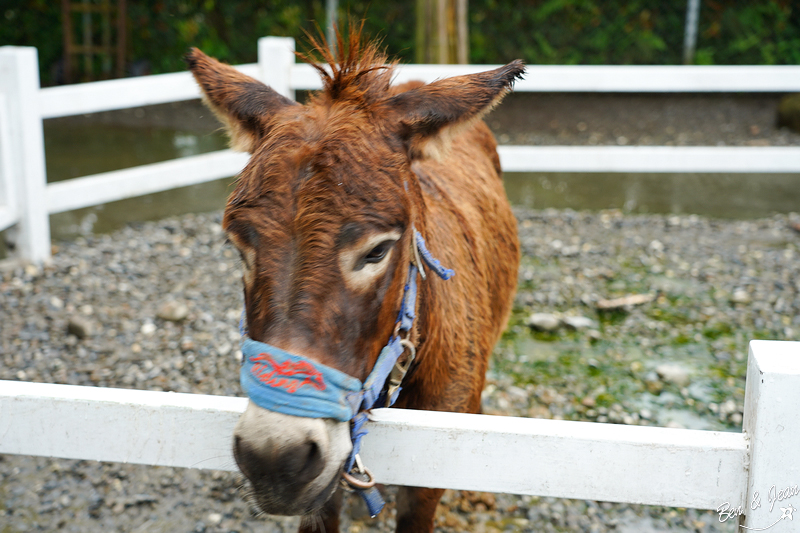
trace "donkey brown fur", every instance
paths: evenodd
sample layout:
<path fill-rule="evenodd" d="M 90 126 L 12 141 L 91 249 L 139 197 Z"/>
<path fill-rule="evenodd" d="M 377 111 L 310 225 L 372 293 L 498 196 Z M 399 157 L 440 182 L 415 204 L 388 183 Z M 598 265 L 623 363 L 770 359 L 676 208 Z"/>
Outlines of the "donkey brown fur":
<path fill-rule="evenodd" d="M 519 60 L 493 71 L 441 80 L 430 84 L 414 83 L 391 87 L 393 67 L 375 45 L 360 42 L 358 31 L 339 39 L 340 58 L 317 46 L 327 66 L 318 66 L 325 88 L 300 106 L 257 81 L 193 49 L 186 59 L 210 106 L 227 125 L 234 147 L 253 154 L 229 199 L 224 216 L 224 230 L 243 256 L 246 317 L 251 337 L 303 355 L 363 380 L 369 374 L 381 349 L 392 335 L 413 251 L 413 226 L 423 235 L 432 253 L 457 274 L 448 282 L 431 275 L 419 281 L 418 316 L 411 337 L 418 353 L 395 407 L 478 413 L 489 356 L 507 321 L 516 284 L 519 258 L 516 224 L 504 192 L 495 140 L 480 117 L 498 103 L 524 69 Z M 397 531 L 408 532 L 432 531 L 434 514 L 442 489 L 403 487 L 398 494 Z M 301 531 L 312 531 L 320 520 L 326 532 L 337 531 L 341 494 L 325 494 L 301 512 L 315 517 L 302 522 Z M 269 513 L 283 512 L 273 501 L 259 500 L 258 476 L 271 476 L 247 450 L 238 449 L 237 461 L 254 485 L 257 500 Z M 345 250 L 355 250 L 355 266 L 371 263 L 388 247 L 381 274 L 367 282 L 344 266 Z M 394 232 L 399 236 L 378 250 L 359 251 L 358 246 L 373 232 Z"/>

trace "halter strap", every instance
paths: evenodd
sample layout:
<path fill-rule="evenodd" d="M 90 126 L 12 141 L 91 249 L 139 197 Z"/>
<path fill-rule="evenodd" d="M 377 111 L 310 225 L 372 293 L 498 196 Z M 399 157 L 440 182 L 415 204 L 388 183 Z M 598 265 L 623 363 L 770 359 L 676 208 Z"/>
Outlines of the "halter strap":
<path fill-rule="evenodd" d="M 403 298 L 393 334 L 381 351 L 372 370 L 364 382 L 333 368 L 300 355 L 288 352 L 269 344 L 252 340 L 248 335 L 244 310 L 239 325 L 242 338 L 241 348 L 243 356 L 240 378 L 241 386 L 252 402 L 265 409 L 289 415 L 316 418 L 332 418 L 343 422 L 351 421 L 351 438 L 353 449 L 345 464 L 345 472 L 350 474 L 356 462 L 362 439 L 366 433 L 367 412 L 374 407 L 391 406 L 396 400 L 401 388 L 400 384 L 413 358 L 414 347 L 407 339 L 412 329 L 416 311 L 417 289 L 417 274 L 423 272 L 413 260 L 409 265 Z M 414 247 L 428 267 L 444 280 L 450 279 L 455 271 L 443 267 L 429 252 L 420 233 L 414 228 Z M 354 487 L 366 502 L 371 516 L 377 515 L 385 504 L 376 488 L 372 486 L 367 488 Z M 409 358 L 402 365 L 398 361 L 409 346 L 410 350 Z"/>

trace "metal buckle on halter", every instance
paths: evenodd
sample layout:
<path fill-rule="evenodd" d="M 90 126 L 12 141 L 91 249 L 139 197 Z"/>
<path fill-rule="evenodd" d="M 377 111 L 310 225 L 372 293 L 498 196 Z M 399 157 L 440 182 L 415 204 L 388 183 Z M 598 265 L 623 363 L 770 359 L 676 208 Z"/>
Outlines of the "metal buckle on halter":
<path fill-rule="evenodd" d="M 359 454 L 355 454 L 355 463 L 351 471 L 352 472 L 342 472 L 342 480 L 344 488 L 350 488 L 358 490 L 365 490 L 374 487 L 376 483 L 374 476 L 371 471 L 364 466 L 362 462 Z"/>
<path fill-rule="evenodd" d="M 406 338 L 399 341 L 408 355 L 404 360 L 398 358 L 387 380 L 389 384 L 387 389 L 386 402 L 386 407 L 390 407 L 392 398 L 397 390 L 399 389 L 404 378 L 415 358 L 416 354 L 416 347 Z"/>
<path fill-rule="evenodd" d="M 413 262 L 417 268 L 423 281 L 426 280 L 426 274 L 421 257 L 420 258 L 419 248 L 416 241 L 416 229 L 412 224 L 412 247 L 414 258 Z"/>

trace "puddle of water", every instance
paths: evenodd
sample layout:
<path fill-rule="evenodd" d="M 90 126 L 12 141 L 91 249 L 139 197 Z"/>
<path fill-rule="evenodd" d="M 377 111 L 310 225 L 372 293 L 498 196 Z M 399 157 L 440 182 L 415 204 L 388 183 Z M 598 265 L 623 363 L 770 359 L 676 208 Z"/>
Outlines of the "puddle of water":
<path fill-rule="evenodd" d="M 221 131 L 204 134 L 183 130 L 153 127 L 134 127 L 106 124 L 76 125 L 67 121 L 46 121 L 44 127 L 48 182 L 55 182 L 92 174 L 147 164 L 224 149 L 227 145 L 227 140 Z M 66 240 L 85 233 L 106 233 L 117 229 L 131 222 L 157 219 L 192 212 L 204 212 L 223 208 L 233 179 L 228 178 L 211 182 L 138 197 L 50 216 L 51 232 L 53 240 Z"/>
<path fill-rule="evenodd" d="M 46 168 L 49 183 L 92 174 L 147 164 L 224 149 L 227 142 L 221 131 L 204 134 L 176 129 L 149 127 L 129 127 L 106 124 L 76 125 L 67 121 L 44 121 Z"/>
<path fill-rule="evenodd" d="M 695 214 L 713 217 L 738 219 L 763 217 L 778 213 L 797 211 L 800 204 L 800 174 L 629 174 L 597 173 L 505 173 L 504 180 L 507 194 L 513 204 L 538 209 L 553 208 L 583 210 L 595 210 L 615 208 L 634 213 L 658 213 Z"/>

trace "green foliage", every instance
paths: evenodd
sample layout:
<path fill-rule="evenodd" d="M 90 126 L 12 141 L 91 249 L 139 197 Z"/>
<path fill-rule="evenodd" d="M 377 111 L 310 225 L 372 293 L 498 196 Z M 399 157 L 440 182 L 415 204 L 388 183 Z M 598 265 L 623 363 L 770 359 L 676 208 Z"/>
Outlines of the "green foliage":
<path fill-rule="evenodd" d="M 800 4 L 795 0 L 776 0 L 756 2 L 744 0 L 707 0 L 702 2 L 700 34 L 698 38 L 699 58 L 706 64 L 800 64 Z"/>
<path fill-rule="evenodd" d="M 51 79 L 55 77 L 53 70 L 57 68 L 55 64 L 62 54 L 62 34 L 60 10 L 60 3 L 49 0 L 0 0 L 0 45 L 33 46 L 38 48 L 41 82 L 49 85 Z"/>
<path fill-rule="evenodd" d="M 500 63 L 519 57 L 533 64 L 678 64 L 682 58 L 686 0 L 655 2 L 645 0 L 469 0 L 470 63 Z M 197 46 L 210 54 L 231 63 L 256 62 L 258 37 L 269 35 L 294 36 L 303 50 L 306 32 L 317 33 L 325 24 L 325 2 L 321 0 L 160 0 L 144 1 L 128 0 L 127 57 L 138 73 L 182 71 L 182 57 L 190 46 Z M 800 64 L 800 4 L 795 0 L 702 0 L 695 64 Z M 39 53 L 42 80 L 46 85 L 55 81 L 63 44 L 60 2 L 45 0 L 0 0 L 0 44 L 37 46 Z M 376 2 L 372 0 L 339 0 L 340 19 L 365 20 L 365 33 L 382 39 L 389 53 L 408 63 L 414 59 L 415 1 Z"/>
<path fill-rule="evenodd" d="M 190 46 L 197 46 L 210 55 L 232 64 L 257 62 L 257 38 L 270 35 L 295 37 L 298 41 L 298 49 L 303 50 L 307 32 L 316 35 L 325 27 L 325 4 L 323 0 L 273 0 L 269 2 L 208 0 L 201 2 L 189 2 L 185 0 L 161 0 L 155 5 L 136 5 L 129 8 L 130 28 L 140 28 L 131 32 L 131 58 L 145 58 L 151 63 L 153 72 L 169 72 L 184 69 L 181 58 Z M 410 50 L 413 39 L 413 19 L 399 3 L 340 2 L 341 19 L 351 18 L 355 20 L 366 19 L 365 32 L 372 36 L 382 36 L 388 27 L 392 29 L 391 49 L 395 54 Z"/>
<path fill-rule="evenodd" d="M 683 33 L 683 10 L 664 2 L 656 3 L 645 0 L 532 0 L 512 3 L 496 0 L 473 0 L 470 4 L 471 60 L 476 63 L 496 63 L 512 57 L 520 57 L 533 64 L 660 64 L 677 62 L 681 58 Z"/>

